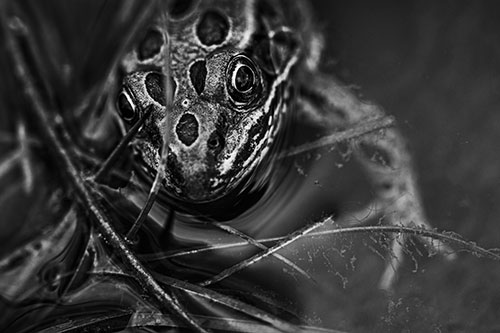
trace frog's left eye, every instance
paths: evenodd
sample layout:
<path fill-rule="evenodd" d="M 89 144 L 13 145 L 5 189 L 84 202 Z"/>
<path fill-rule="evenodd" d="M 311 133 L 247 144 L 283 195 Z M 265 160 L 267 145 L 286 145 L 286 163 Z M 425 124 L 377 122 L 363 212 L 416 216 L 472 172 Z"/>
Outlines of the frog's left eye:
<path fill-rule="evenodd" d="M 262 92 L 261 74 L 254 62 L 251 59 L 244 55 L 238 55 L 231 60 L 228 66 L 227 73 L 227 88 L 230 98 L 237 108 L 245 108 L 252 105 L 252 103 L 256 101 Z"/>
<path fill-rule="evenodd" d="M 117 105 L 118 111 L 122 119 L 129 123 L 131 123 L 135 121 L 137 117 L 138 112 L 137 107 L 134 103 L 130 95 L 126 90 L 122 90 L 119 95 L 117 99 Z"/>

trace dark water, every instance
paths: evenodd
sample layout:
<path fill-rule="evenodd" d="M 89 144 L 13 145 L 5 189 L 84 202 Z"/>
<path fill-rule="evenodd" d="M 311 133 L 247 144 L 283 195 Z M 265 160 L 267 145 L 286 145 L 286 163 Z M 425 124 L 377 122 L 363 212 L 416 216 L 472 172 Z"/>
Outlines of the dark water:
<path fill-rule="evenodd" d="M 500 105 L 498 29 L 494 2 L 411 2 L 326 1 L 313 3 L 326 39 L 325 69 L 360 87 L 365 97 L 378 103 L 395 116 L 413 152 L 425 207 L 433 226 L 458 233 L 486 247 L 496 247 L 500 238 L 497 225 L 500 174 L 500 162 L 497 150 L 500 117 L 496 111 Z M 392 295 L 380 291 L 377 286 L 386 261 L 383 256 L 387 239 L 378 235 L 362 235 L 304 237 L 278 252 L 307 273 L 315 282 L 271 256 L 214 285 L 214 289 L 236 297 L 293 322 L 349 331 L 493 331 L 498 328 L 500 266 L 495 261 L 477 258 L 467 253 L 460 254 L 457 260 L 448 262 L 439 257 L 428 258 L 425 249 L 416 241 L 411 243 Z M 158 313 L 151 298 L 144 297 L 134 277 L 94 228 L 84 205 L 77 204 L 58 173 L 58 164 L 48 160 L 43 139 L 31 155 L 36 168 L 32 191 L 24 191 L 24 176 L 19 167 L 12 168 L 6 177 L 0 177 L 2 217 L 0 221 L 0 255 L 5 259 L 0 266 L 0 328 L 10 332 L 35 331 L 59 325 L 53 332 L 82 325 L 91 331 L 166 321 L 163 317 L 142 318 Z M 358 165 L 350 158 L 346 147 L 339 145 L 278 161 L 269 185 L 254 197 L 255 204 L 224 224 L 240 231 L 271 246 L 281 237 L 332 214 L 336 216 L 361 208 L 372 196 L 372 189 Z M 261 251 L 213 225 L 215 218 L 177 211 L 172 226 L 166 226 L 170 209 L 161 198 L 154 207 L 133 248 L 138 257 L 160 282 L 166 276 L 197 283 Z M 101 204 L 119 232 L 125 233 L 143 205 L 149 188 L 140 178 L 132 178 L 132 183 L 120 184 L 119 189 L 102 189 Z M 70 128 L 86 127 L 88 133 L 107 138 L 93 153 L 102 154 L 116 143 L 118 131 L 109 124 L 104 134 L 91 131 L 93 122 L 109 120 L 98 112 L 86 120 L 87 126 L 81 126 L 81 118 L 73 119 Z M 238 318 L 235 313 L 185 294 L 180 295 L 191 313 Z M 0 128 L 9 137 L 0 147 L 1 156 L 6 156 L 14 149 L 17 118 L 5 111 L 0 111 Z M 21 90 L 2 88 L 1 110 L 27 109 Z M 288 146 L 313 139 L 320 133 L 297 121 Z M 39 8 L 27 6 L 27 17 L 37 22 L 45 15 L 68 28 L 71 16 L 48 14 Z M 85 92 L 99 80 L 97 74 L 75 75 L 84 79 L 64 85 Z M 83 6 L 80 10 L 90 14 L 112 15 L 111 4 Z M 96 61 L 97 53 L 86 57 L 76 68 L 78 73 L 86 73 L 86 66 L 97 63 L 103 67 L 107 60 Z M 9 87 L 17 87 L 9 61 L 2 60 L 0 65 Z M 59 61 L 72 63 L 82 55 L 76 46 Z M 84 39 L 81 48 L 107 44 L 104 40 Z M 55 104 L 71 106 L 73 95 L 67 92 Z M 74 23 L 75 32 L 85 32 L 85 23 Z M 36 126 L 27 119 L 28 132 L 37 133 Z M 211 247 L 215 248 L 189 254 L 182 251 Z M 47 66 L 48 73 L 57 72 L 60 65 Z M 55 3 L 64 15 L 70 9 Z M 2 59 L 8 57 L 3 46 Z M 73 138 L 81 146 L 80 138 Z"/>

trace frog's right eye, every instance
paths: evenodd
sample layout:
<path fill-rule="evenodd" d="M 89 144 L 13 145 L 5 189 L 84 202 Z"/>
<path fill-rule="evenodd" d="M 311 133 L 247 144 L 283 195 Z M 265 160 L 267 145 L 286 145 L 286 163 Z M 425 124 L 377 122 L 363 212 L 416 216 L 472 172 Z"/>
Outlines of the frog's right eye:
<path fill-rule="evenodd" d="M 130 95 L 126 90 L 122 90 L 119 95 L 117 99 L 117 105 L 118 111 L 122 119 L 128 123 L 132 123 L 136 120 L 138 113 L 137 107 L 134 103 Z"/>
<path fill-rule="evenodd" d="M 227 89 L 231 101 L 239 111 L 247 111 L 262 95 L 262 76 L 255 63 L 245 55 L 241 54 L 234 57 L 228 64 L 226 78 L 227 76 Z"/>

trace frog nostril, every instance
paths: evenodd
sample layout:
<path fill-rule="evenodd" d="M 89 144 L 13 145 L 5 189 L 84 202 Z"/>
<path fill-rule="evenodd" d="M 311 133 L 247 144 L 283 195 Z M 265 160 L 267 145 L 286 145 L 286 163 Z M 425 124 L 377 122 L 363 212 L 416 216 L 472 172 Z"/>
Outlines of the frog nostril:
<path fill-rule="evenodd" d="M 214 137 L 216 138 L 211 138 L 208 142 L 208 144 L 209 148 L 213 149 L 218 147 L 219 146 L 219 142 L 218 138 Z"/>
<path fill-rule="evenodd" d="M 181 142 L 187 146 L 191 145 L 195 142 L 199 135 L 198 130 L 199 126 L 197 121 L 194 115 L 187 113 L 182 116 L 177 124 L 176 128 L 176 132 L 178 137 Z"/>
<path fill-rule="evenodd" d="M 213 132 L 210 136 L 207 142 L 207 145 L 209 149 L 217 152 L 221 150 L 223 148 L 224 144 L 224 140 L 222 136 L 218 133 L 217 132 Z"/>
<path fill-rule="evenodd" d="M 173 19 L 177 19 L 181 18 L 185 16 L 191 12 L 193 12 L 197 4 L 196 1 L 192 0 L 172 0 L 168 5 L 168 12 Z"/>

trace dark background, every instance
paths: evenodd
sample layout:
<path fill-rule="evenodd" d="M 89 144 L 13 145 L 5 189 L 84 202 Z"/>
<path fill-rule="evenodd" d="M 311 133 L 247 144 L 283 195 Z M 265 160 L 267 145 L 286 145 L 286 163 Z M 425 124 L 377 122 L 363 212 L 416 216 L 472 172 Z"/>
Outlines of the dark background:
<path fill-rule="evenodd" d="M 408 140 L 413 154 L 424 204 L 431 223 L 439 229 L 454 231 L 486 248 L 500 247 L 499 217 L 500 213 L 500 40 L 499 3 L 494 1 L 312 1 L 326 38 L 326 70 L 334 72 L 347 83 L 358 85 L 364 98 L 378 103 L 390 114 L 395 116 L 404 135 Z M 332 312 L 332 326 L 337 327 L 339 322 L 344 322 L 346 328 L 363 330 L 418 331 L 500 331 L 500 263 L 462 253 L 455 262 L 447 263 L 440 260 L 424 261 L 418 273 L 411 273 L 411 263 L 407 267 L 396 286 L 392 304 L 379 303 L 376 296 L 363 288 L 363 283 L 354 281 L 345 293 L 341 293 L 338 308 L 325 304 L 317 306 L 330 307 Z M 336 317 L 337 311 L 340 307 L 344 304 L 342 314 Z"/>

